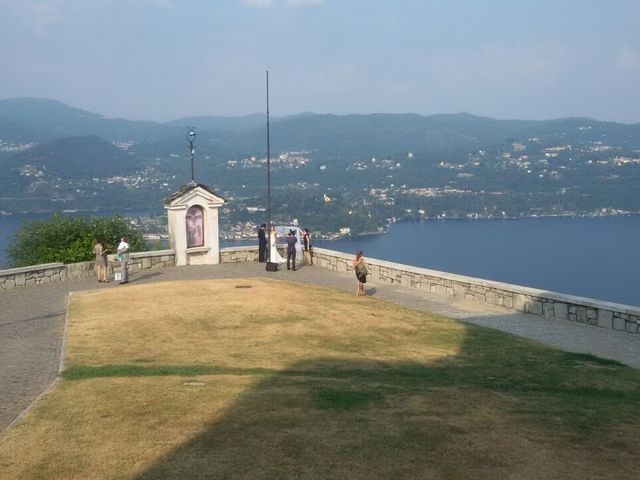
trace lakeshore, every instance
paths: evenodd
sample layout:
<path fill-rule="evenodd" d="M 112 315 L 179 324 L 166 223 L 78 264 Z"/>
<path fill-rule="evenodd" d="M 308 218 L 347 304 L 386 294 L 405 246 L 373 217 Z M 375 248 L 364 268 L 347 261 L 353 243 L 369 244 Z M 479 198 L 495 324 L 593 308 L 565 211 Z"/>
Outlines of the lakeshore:
<path fill-rule="evenodd" d="M 391 224 L 386 234 L 348 237 L 335 240 L 319 239 L 312 234 L 312 245 L 348 252 L 363 250 L 366 256 L 449 272 L 632 305 L 640 305 L 640 293 L 636 287 L 635 271 L 640 263 L 640 255 L 633 240 L 640 236 L 640 216 L 576 217 L 559 216 L 518 219 L 472 220 L 461 219 L 431 220 L 419 222 L 400 222 Z M 6 253 L 9 235 L 17 229 L 23 216 L 13 215 L 0 217 L 0 268 L 8 268 Z M 256 244 L 256 239 L 245 238 L 241 240 L 221 240 L 222 247 Z M 27 217 L 31 220 L 39 217 Z"/>

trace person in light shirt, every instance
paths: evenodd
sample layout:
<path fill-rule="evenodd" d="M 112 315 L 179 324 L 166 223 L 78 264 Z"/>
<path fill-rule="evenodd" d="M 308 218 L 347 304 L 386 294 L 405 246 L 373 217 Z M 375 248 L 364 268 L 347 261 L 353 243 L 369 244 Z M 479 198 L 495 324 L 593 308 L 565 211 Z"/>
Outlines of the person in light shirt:
<path fill-rule="evenodd" d="M 121 263 L 119 271 L 120 273 L 120 285 L 128 283 L 128 272 L 129 252 L 130 248 L 127 236 L 123 236 L 117 248 L 117 252 L 120 258 Z"/>

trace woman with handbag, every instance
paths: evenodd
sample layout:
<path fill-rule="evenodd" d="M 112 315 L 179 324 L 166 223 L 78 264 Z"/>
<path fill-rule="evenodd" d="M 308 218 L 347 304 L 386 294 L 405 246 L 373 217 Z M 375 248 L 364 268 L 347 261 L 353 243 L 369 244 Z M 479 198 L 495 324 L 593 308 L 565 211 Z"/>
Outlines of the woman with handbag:
<path fill-rule="evenodd" d="M 367 264 L 363 256 L 363 251 L 358 251 L 355 258 L 352 263 L 354 270 L 356 276 L 358 280 L 358 286 L 356 292 L 356 296 L 361 295 L 366 295 L 365 288 L 366 281 L 366 277 L 368 273 Z"/>
<path fill-rule="evenodd" d="M 105 247 L 104 238 L 99 236 L 96 240 L 96 243 L 94 247 L 95 261 L 95 266 L 97 277 L 99 282 L 104 282 L 109 283 L 107 276 L 107 251 Z"/>

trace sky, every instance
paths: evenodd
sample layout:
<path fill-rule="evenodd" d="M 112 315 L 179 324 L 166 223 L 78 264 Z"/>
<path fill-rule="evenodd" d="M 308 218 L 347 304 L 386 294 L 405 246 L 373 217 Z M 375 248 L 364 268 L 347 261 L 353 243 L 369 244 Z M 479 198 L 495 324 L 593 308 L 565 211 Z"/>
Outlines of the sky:
<path fill-rule="evenodd" d="M 576 116 L 629 123 L 640 123 L 640 0 L 37 0 L 0 0 L 0 98 L 25 97 L 50 98 L 109 117 L 163 121 L 198 115 L 238 116 L 265 111 L 265 72 L 269 69 L 271 114 L 277 116 L 308 112 L 341 114 L 378 112 L 430 114 L 464 112 L 496 118 L 543 119 Z"/>

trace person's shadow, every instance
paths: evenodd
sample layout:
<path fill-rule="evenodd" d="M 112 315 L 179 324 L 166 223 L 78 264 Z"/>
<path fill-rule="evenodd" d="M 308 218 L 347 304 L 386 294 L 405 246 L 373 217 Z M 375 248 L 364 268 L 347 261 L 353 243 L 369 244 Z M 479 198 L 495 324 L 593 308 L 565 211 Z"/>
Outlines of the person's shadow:
<path fill-rule="evenodd" d="M 131 276 L 130 274 L 129 278 L 129 283 L 133 283 L 144 282 L 144 281 L 163 275 L 159 272 L 150 272 L 152 273 L 148 273 L 141 275 Z"/>

